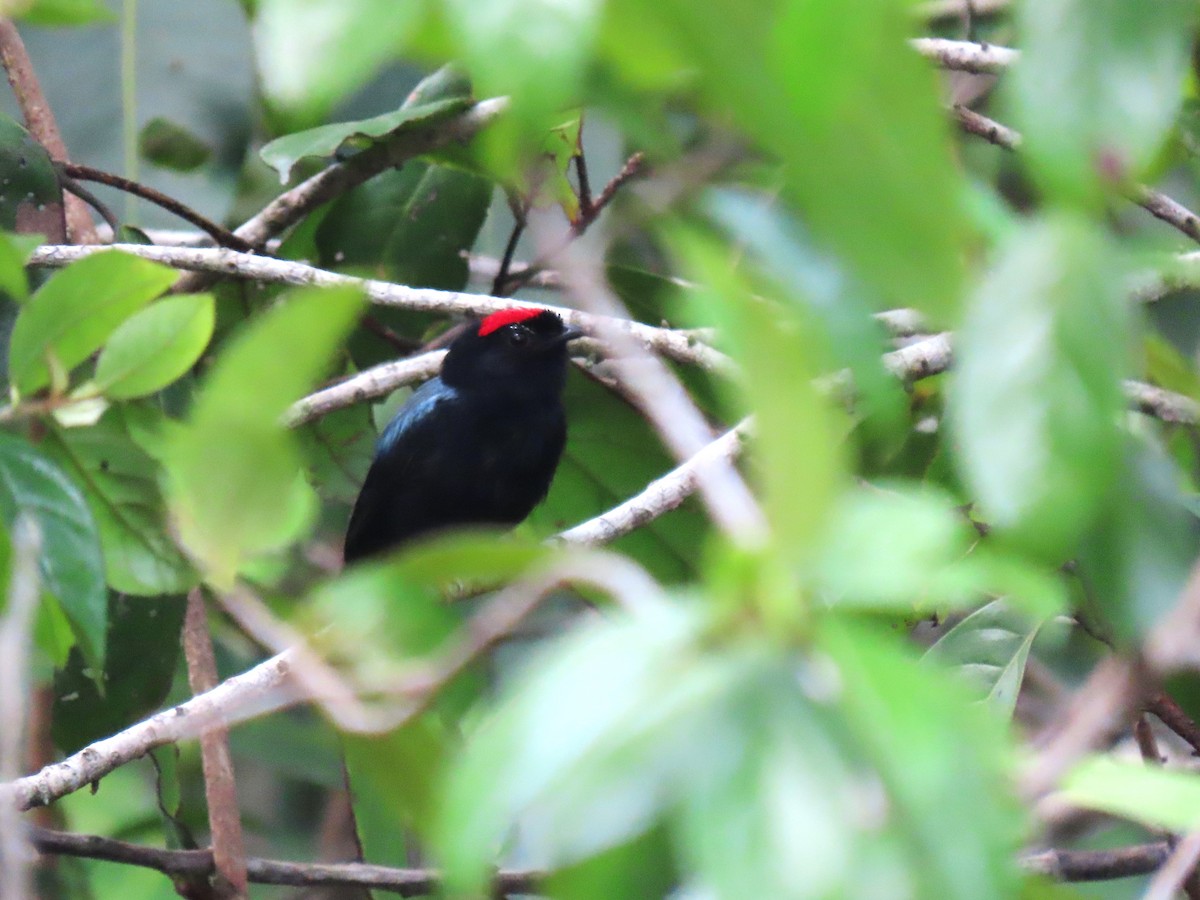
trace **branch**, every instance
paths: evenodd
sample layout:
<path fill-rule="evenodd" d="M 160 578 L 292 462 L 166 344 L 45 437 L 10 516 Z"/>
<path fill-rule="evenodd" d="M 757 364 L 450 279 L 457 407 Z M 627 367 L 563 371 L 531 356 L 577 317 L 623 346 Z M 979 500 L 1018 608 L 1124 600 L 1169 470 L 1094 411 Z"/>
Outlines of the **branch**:
<path fill-rule="evenodd" d="M 570 325 L 593 331 L 604 322 L 646 347 L 680 362 L 720 372 L 732 371 L 732 363 L 725 355 L 675 330 L 655 327 L 626 319 L 605 318 L 562 307 L 486 295 L 410 287 L 372 279 L 365 279 L 334 273 L 301 263 L 212 248 L 160 247 L 131 244 L 115 244 L 105 247 L 43 246 L 34 251 L 28 264 L 43 267 L 60 267 L 97 252 L 117 250 L 180 269 L 217 274 L 256 281 L 301 286 L 349 286 L 361 289 L 371 303 L 431 313 L 478 316 L 517 306 L 549 309 L 559 314 Z"/>
<path fill-rule="evenodd" d="M 372 146 L 344 162 L 337 162 L 276 198 L 255 216 L 234 231 L 237 236 L 257 248 L 303 218 L 314 209 L 388 169 L 397 167 L 407 161 L 452 143 L 465 142 L 502 115 L 508 106 L 508 98 L 494 98 L 481 101 L 457 116 L 422 127 L 406 129 Z"/>
<path fill-rule="evenodd" d="M 1010 48 L 966 41 L 957 41 L 939 38 L 916 38 L 910 42 L 918 53 L 945 69 L 980 74 L 992 74 L 1001 72 L 1019 60 L 1020 52 Z"/>
<path fill-rule="evenodd" d="M 1111 880 L 1146 875 L 1156 871 L 1167 860 L 1171 848 L 1166 840 L 1152 843 L 1107 850 L 1050 850 L 1024 855 L 1019 860 L 1021 867 L 1027 871 L 1045 876 L 1061 882 L 1087 882 Z"/>
<path fill-rule="evenodd" d="M 1120 189 L 1125 197 L 1145 209 L 1157 218 L 1169 224 L 1194 241 L 1200 242 L 1200 218 L 1181 204 L 1164 194 L 1144 185 L 1135 184 Z M 955 106 L 952 110 L 960 126 L 966 131 L 1005 149 L 1014 150 L 1018 149 L 1022 141 L 1021 133 L 963 106 Z"/>
<path fill-rule="evenodd" d="M 19 809 L 25 810 L 47 804 L 97 781 L 108 773 L 159 746 L 196 738 L 204 730 L 215 725 L 228 725 L 289 706 L 301 699 L 291 679 L 291 657 L 285 653 L 264 661 L 246 672 L 228 679 L 212 690 L 133 725 L 113 736 L 100 740 L 59 762 L 9 784 Z"/>
<path fill-rule="evenodd" d="M 383 397 L 403 386 L 425 381 L 438 374 L 446 351 L 438 350 L 401 360 L 385 363 L 368 369 L 332 386 L 318 391 L 296 402 L 285 416 L 285 423 L 290 427 L 297 427 L 335 411 L 363 401 Z"/>
<path fill-rule="evenodd" d="M 66 160 L 68 155 L 52 111 L 43 93 L 31 61 L 15 24 L 9 18 L 0 18 L 0 58 L 28 130 L 54 160 Z M 94 244 L 97 240 L 91 216 L 83 202 L 72 196 L 66 196 L 64 200 L 66 217 L 70 238 L 79 243 Z"/>
<path fill-rule="evenodd" d="M 226 728 L 215 725 L 200 733 L 201 759 L 213 854 L 217 877 L 215 886 L 218 897 L 244 897 L 247 887 L 245 848 L 238 805 L 236 785 Z M 213 690 L 219 682 L 203 594 L 199 588 L 193 588 L 188 595 L 182 639 L 190 688 L 195 696 Z"/>
<path fill-rule="evenodd" d="M 651 483 L 640 493 L 607 512 L 559 534 L 556 540 L 569 544 L 590 545 L 610 543 L 668 512 L 677 508 L 698 489 L 698 470 L 717 461 L 731 462 L 739 455 L 750 422 L 746 420 L 711 443 L 675 469 Z"/>
<path fill-rule="evenodd" d="M 328 886 L 365 887 L 409 897 L 417 897 L 438 893 L 440 874 L 431 869 L 395 868 L 363 863 L 297 863 L 250 857 L 246 859 L 248 881 L 252 883 L 305 887 Z M 168 850 L 144 846 L 94 835 L 82 835 L 32 826 L 29 833 L 34 847 L 43 855 L 59 855 L 101 860 L 153 869 L 170 876 L 207 877 L 215 873 L 213 856 L 210 850 Z M 535 870 L 504 870 L 495 875 L 493 882 L 495 892 L 500 895 L 533 893 L 545 873 Z"/>

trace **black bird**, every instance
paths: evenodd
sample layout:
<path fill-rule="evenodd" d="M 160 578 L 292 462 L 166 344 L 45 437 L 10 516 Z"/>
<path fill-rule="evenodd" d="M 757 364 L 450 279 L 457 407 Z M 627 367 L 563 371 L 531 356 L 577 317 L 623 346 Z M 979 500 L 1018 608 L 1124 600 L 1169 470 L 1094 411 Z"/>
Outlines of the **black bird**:
<path fill-rule="evenodd" d="M 557 314 L 531 307 L 499 311 L 471 324 L 450 346 L 440 374 L 415 391 L 378 439 L 374 459 L 354 507 L 345 538 L 344 557 L 347 563 L 386 551 L 413 538 L 450 527 L 470 524 L 511 526 L 521 522 L 546 495 L 566 441 L 566 420 L 561 400 L 568 359 L 566 343 L 582 334 L 565 326 Z"/>

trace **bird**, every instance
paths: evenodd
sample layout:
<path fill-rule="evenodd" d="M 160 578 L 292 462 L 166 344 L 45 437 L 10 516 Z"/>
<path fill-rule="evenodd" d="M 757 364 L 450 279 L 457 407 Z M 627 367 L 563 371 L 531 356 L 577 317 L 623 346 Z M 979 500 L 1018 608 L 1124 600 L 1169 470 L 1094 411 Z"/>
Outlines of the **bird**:
<path fill-rule="evenodd" d="M 391 551 L 414 539 L 458 526 L 513 526 L 524 520 L 547 494 L 566 442 L 566 417 L 562 399 L 568 363 L 568 342 L 583 335 L 579 330 L 566 327 L 558 313 L 540 308 L 515 306 L 473 321 L 450 345 L 439 374 L 416 390 L 382 432 L 376 445 L 374 458 L 354 505 L 345 536 L 343 560 L 348 564 Z"/>

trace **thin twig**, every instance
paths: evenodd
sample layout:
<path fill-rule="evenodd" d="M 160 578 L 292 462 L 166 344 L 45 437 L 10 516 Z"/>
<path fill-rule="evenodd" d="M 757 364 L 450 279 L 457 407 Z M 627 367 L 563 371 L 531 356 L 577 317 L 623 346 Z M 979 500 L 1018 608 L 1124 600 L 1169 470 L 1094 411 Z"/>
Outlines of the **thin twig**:
<path fill-rule="evenodd" d="M 1172 900 L 1178 890 L 1182 889 L 1200 860 L 1200 831 L 1193 831 L 1178 841 L 1165 862 L 1152 879 L 1143 896 L 1143 900 Z"/>
<path fill-rule="evenodd" d="M 1192 749 L 1193 755 L 1200 756 L 1200 727 L 1166 692 L 1160 692 L 1146 703 L 1146 710 L 1161 720 L 1169 729 L 1186 742 Z"/>
<path fill-rule="evenodd" d="M 1155 871 L 1167 860 L 1171 849 L 1166 840 L 1152 843 L 1105 850 L 1048 850 L 1024 855 L 1019 860 L 1021 867 L 1029 872 L 1046 876 L 1060 882 L 1086 882 L 1105 881 L 1146 875 Z"/>
<path fill-rule="evenodd" d="M 1184 206 L 1161 192 L 1140 184 L 1134 184 L 1121 189 L 1124 196 L 1182 233 L 1192 240 L 1200 243 L 1200 218 Z M 1020 147 L 1022 138 L 1019 132 L 963 106 L 955 106 L 952 110 L 960 126 L 966 131 L 1005 149 L 1015 150 Z"/>
<path fill-rule="evenodd" d="M 215 724 L 200 734 L 201 758 L 213 853 L 216 871 L 215 887 L 218 898 L 234 898 L 244 896 L 247 889 L 245 849 L 237 797 L 236 782 L 229 748 L 227 728 Z M 200 588 L 193 588 L 188 595 L 182 638 L 190 688 L 195 696 L 214 690 L 219 683 L 203 594 Z"/>
<path fill-rule="evenodd" d="M 252 883 L 305 887 L 360 886 L 412 898 L 437 893 L 441 874 L 431 869 L 396 868 L 362 863 L 296 863 L 250 857 L 246 860 L 248 880 Z M 207 877 L 215 872 L 213 856 L 209 850 L 166 850 L 98 836 L 63 832 L 34 826 L 30 830 L 31 841 L 39 853 L 101 860 L 152 869 L 173 876 Z M 545 873 L 535 870 L 503 870 L 493 877 L 493 890 L 500 895 L 533 893 Z"/>
<path fill-rule="evenodd" d="M 1020 52 L 1011 48 L 968 41 L 957 41 L 939 38 L 914 38 L 910 43 L 920 54 L 945 69 L 980 74 L 992 74 L 1002 72 L 1019 60 Z"/>
<path fill-rule="evenodd" d="M 0 17 L 0 57 L 27 128 L 34 138 L 44 147 L 51 158 L 57 160 L 68 160 L 68 154 L 52 111 L 43 93 L 34 69 L 16 25 L 9 19 Z M 67 195 L 64 199 L 67 228 L 72 241 L 82 244 L 96 244 L 95 227 L 85 204 L 77 198 Z"/>
<path fill-rule="evenodd" d="M 174 198 L 146 185 L 124 177 L 88 166 L 67 162 L 57 162 L 63 171 L 72 178 L 100 183 L 151 202 L 195 226 L 208 235 L 219 245 L 244 252 L 254 250 L 250 243 Z"/>

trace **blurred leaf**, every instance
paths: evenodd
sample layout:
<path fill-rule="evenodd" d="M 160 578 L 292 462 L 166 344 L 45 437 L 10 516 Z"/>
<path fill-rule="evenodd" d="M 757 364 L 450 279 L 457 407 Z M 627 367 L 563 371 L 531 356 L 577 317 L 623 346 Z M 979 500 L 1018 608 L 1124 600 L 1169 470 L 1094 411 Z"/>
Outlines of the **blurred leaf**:
<path fill-rule="evenodd" d="M 24 440 L 9 433 L 0 432 L 0 514 L 9 530 L 22 512 L 35 519 L 41 530 L 43 544 L 41 570 L 45 588 L 55 596 L 71 624 L 84 659 L 97 673 L 105 664 L 105 639 L 107 623 L 107 603 L 102 560 L 96 525 L 79 489 L 48 459 Z"/>
<path fill-rule="evenodd" d="M 680 774 L 699 779 L 733 751 L 714 729 L 731 676 L 730 667 L 695 655 L 696 621 L 684 609 L 654 609 L 635 620 L 597 621 L 559 640 L 527 668 L 468 741 L 464 754 L 450 772 L 434 845 L 446 873 L 448 892 L 474 893 L 482 889 L 496 850 L 511 828 L 519 823 L 522 845 L 535 864 L 559 867 L 625 842 L 648 829 L 669 803 Z"/>
<path fill-rule="evenodd" d="M 1068 556 L 1109 495 L 1119 466 L 1121 435 L 1117 419 L 1124 406 L 1120 380 L 1129 368 L 1130 329 L 1127 300 L 1120 289 L 1120 269 L 1114 265 L 1112 248 L 1099 232 L 1079 221 L 1062 217 L 1030 223 L 1006 248 L 974 298 L 956 347 L 956 370 L 949 396 L 949 421 L 959 448 L 956 461 L 979 506 L 979 517 L 1025 549 L 1052 563 Z"/>
<path fill-rule="evenodd" d="M 12 300 L 22 304 L 28 297 L 28 281 L 24 266 L 33 248 L 29 243 L 29 236 L 0 232 L 0 290 Z M 35 244 L 41 242 L 34 240 Z"/>
<path fill-rule="evenodd" d="M 862 606 L 899 609 L 903 611 L 926 610 L 948 602 L 969 603 L 974 598 L 962 595 L 951 570 L 968 552 L 973 535 L 951 499 L 931 491 L 918 492 L 887 484 L 848 491 L 836 506 L 831 517 L 827 542 L 818 562 L 818 582 L 833 594 L 831 601 L 838 606 Z"/>
<path fill-rule="evenodd" d="M 865 864 L 856 851 L 863 825 L 871 815 L 871 786 L 867 775 L 854 771 L 856 761 L 846 747 L 838 746 L 829 713 L 804 697 L 792 673 L 783 666 L 744 686 L 740 696 L 733 699 L 736 728 L 727 728 L 738 740 L 724 751 L 732 755 L 731 770 L 711 779 L 697 779 L 682 807 L 683 856 L 715 899 L 736 900 L 749 897 L 774 898 L 827 898 L 861 895 Z"/>
<path fill-rule="evenodd" d="M 1003 598 L 985 604 L 942 635 L 926 653 L 924 658 L 959 671 L 980 697 L 986 699 L 1003 715 L 1011 717 L 1021 685 L 1029 652 L 1042 623 L 1014 610 Z"/>
<path fill-rule="evenodd" d="M 357 138 L 379 138 L 404 130 L 430 126 L 462 112 L 472 104 L 469 98 L 450 98 L 412 106 L 406 105 L 397 110 L 364 120 L 324 125 L 278 138 L 261 147 L 259 154 L 262 160 L 278 172 L 282 183 L 287 181 L 295 164 L 304 157 L 333 157 L 347 142 Z"/>
<path fill-rule="evenodd" d="M 138 137 L 138 148 L 141 156 L 155 165 L 181 172 L 191 172 L 203 166 L 211 157 L 212 149 L 205 141 L 184 127 L 164 117 L 155 117 L 144 125 Z"/>
<path fill-rule="evenodd" d="M 819 396 L 813 382 L 816 373 L 811 365 L 813 329 L 789 307 L 783 307 L 753 295 L 744 281 L 725 264 L 726 249 L 694 234 L 679 231 L 674 235 L 676 247 L 704 286 L 694 299 L 705 304 L 742 369 L 747 401 L 756 414 L 755 447 L 764 488 L 766 510 L 774 527 L 781 557 L 790 566 L 802 565 L 822 531 L 843 477 L 841 443 L 848 427 L 826 398 Z"/>
<path fill-rule="evenodd" d="M 167 289 L 176 279 L 177 273 L 170 268 L 115 251 L 107 251 L 86 257 L 57 272 L 22 306 L 13 330 L 9 354 L 9 379 L 24 394 L 32 393 L 50 382 L 49 358 L 67 371 L 79 364 L 103 344 L 121 323 Z"/>
<path fill-rule="evenodd" d="M 434 716 L 425 715 L 383 736 L 344 734 L 342 740 L 347 774 L 352 795 L 358 837 L 363 849 L 363 858 L 380 865 L 406 866 L 409 860 L 404 833 L 409 830 L 423 837 L 435 818 L 437 789 L 442 779 L 445 760 L 453 744 L 451 731 Z"/>
<path fill-rule="evenodd" d="M 1016 6 L 1022 41 L 1022 59 L 1005 80 L 1023 138 L 1022 151 L 1030 161 L 1029 171 L 1045 190 L 1075 199 L 1093 196 L 1102 184 L 1137 179 L 1153 159 L 1178 113 L 1196 21 L 1196 5 L 1188 0 L 1165 0 L 1152 4 L 1133 4 L 1118 0 L 1041 0 Z"/>
<path fill-rule="evenodd" d="M 819 636 L 819 647 L 832 658 L 840 685 L 839 704 L 862 752 L 872 761 L 889 796 L 888 816 L 906 846 L 914 896 L 969 900 L 1013 897 L 1018 876 L 1014 855 L 1021 833 L 1021 822 L 1006 774 L 1008 744 L 1000 719 L 968 704 L 964 690 L 934 670 L 920 666 L 902 639 L 844 620 L 827 620 Z"/>
<path fill-rule="evenodd" d="M 214 300 L 211 294 L 192 294 L 165 298 L 129 318 L 114 331 L 97 362 L 95 380 L 107 397 L 114 399 L 127 399 L 154 393 L 177 379 L 193 366 L 207 347 L 215 323 Z"/>
<path fill-rule="evenodd" d="M 373 454 L 376 438 L 376 433 L 371 420 L 370 407 L 366 404 L 355 404 L 321 417 L 294 431 L 303 446 L 313 484 L 322 498 L 348 507 L 353 504 L 366 476 Z M 338 524 L 345 526 L 344 520 Z"/>
<path fill-rule="evenodd" d="M 116 21 L 116 15 L 99 0 L 29 0 L 25 2 L 18 0 L 10 0 L 15 8 L 12 12 L 5 13 L 30 25 L 49 27 L 77 26 Z"/>
<path fill-rule="evenodd" d="M 313 385 L 361 311 L 361 295 L 355 289 L 298 291 L 250 324 L 225 348 L 196 398 L 185 427 L 171 437 L 166 462 L 172 509 L 177 519 L 180 538 L 214 584 L 228 587 L 244 560 L 288 540 L 291 534 L 286 516 L 281 522 L 280 511 L 294 502 L 300 465 L 293 437 L 280 424 L 287 407 Z"/>
<path fill-rule="evenodd" d="M 62 243 L 65 239 L 65 225 L 62 192 L 49 154 L 35 138 L 12 118 L 0 112 L 0 228 L 25 234 L 42 234 L 48 243 Z"/>
<path fill-rule="evenodd" d="M 401 169 L 385 172 L 336 200 L 323 220 L 316 235 L 320 264 L 330 268 L 363 270 L 378 278 L 411 286 L 461 290 L 467 282 L 468 270 L 464 252 L 473 247 L 492 198 L 492 183 L 478 176 L 445 166 L 410 163 Z"/>
<path fill-rule="evenodd" d="M 657 827 L 623 844 L 613 847 L 572 865 L 561 867 L 548 875 L 539 885 L 540 890 L 555 900 L 609 900 L 614 897 L 669 897 L 680 880 L 679 870 L 671 862 L 670 836 L 664 827 Z"/>
<path fill-rule="evenodd" d="M 96 521 L 103 550 L 107 583 L 118 591 L 140 597 L 182 592 L 195 585 L 199 577 L 168 536 L 165 504 L 159 485 L 161 471 L 157 463 L 132 440 L 119 413 L 114 412 L 104 416 L 96 425 L 85 429 L 51 429 L 46 436 L 45 449 L 83 488 L 83 492 Z"/>
<path fill-rule="evenodd" d="M 1145 824 L 1150 827 L 1185 833 L 1195 830 L 1200 824 L 1200 780 L 1194 772 L 1186 772 L 1119 760 L 1106 756 L 1092 756 L 1080 763 L 1065 779 L 1059 796 L 1073 805 L 1098 810 Z"/>
<path fill-rule="evenodd" d="M 1163 451 L 1151 440 L 1139 440 L 1126 447 L 1125 464 L 1116 478 L 1115 494 L 1106 511 L 1082 545 L 1078 558 L 1080 571 L 1090 583 L 1106 625 L 1113 627 L 1121 640 L 1132 645 L 1140 642 L 1141 637 L 1176 604 L 1187 582 L 1200 546 L 1200 528 L 1181 487 L 1181 475 Z"/>
<path fill-rule="evenodd" d="M 515 171 L 518 147 L 533 148 L 563 109 L 577 105 L 602 6 L 601 0 L 498 0 L 483 5 L 469 0 L 443 0 L 442 5 L 451 31 L 458 44 L 458 52 L 480 95 L 509 95 L 511 103 L 509 114 L 481 137 L 492 150 L 492 162 L 505 172 Z"/>
<path fill-rule="evenodd" d="M 362 86 L 400 51 L 421 14 L 421 4 L 396 3 L 391 0 L 256 0 L 254 34 L 260 75 L 267 98 L 301 122 L 310 123 L 324 119 L 334 104 Z"/>
<path fill-rule="evenodd" d="M 73 651 L 65 668 L 55 674 L 52 736 L 56 746 L 64 753 L 69 754 L 98 739 L 114 734 L 155 710 L 164 700 L 172 684 L 180 649 L 180 635 L 186 602 L 180 597 L 133 598 L 115 592 L 109 595 L 105 662 L 102 674 L 86 672 L 88 665 L 79 651 Z"/>

